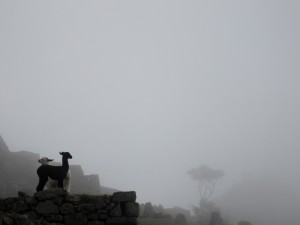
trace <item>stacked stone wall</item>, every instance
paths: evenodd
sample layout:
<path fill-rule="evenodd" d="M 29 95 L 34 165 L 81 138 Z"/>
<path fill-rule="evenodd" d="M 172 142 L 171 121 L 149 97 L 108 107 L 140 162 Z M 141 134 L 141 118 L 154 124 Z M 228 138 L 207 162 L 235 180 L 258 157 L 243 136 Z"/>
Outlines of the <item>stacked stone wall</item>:
<path fill-rule="evenodd" d="M 139 205 L 136 201 L 136 194 L 134 191 L 128 192 L 116 192 L 111 195 L 76 195 L 68 194 L 65 190 L 58 190 L 52 191 L 44 191 L 36 193 L 32 196 L 19 192 L 18 197 L 0 199 L 0 225 L 137 225 L 137 218 L 139 214 Z"/>

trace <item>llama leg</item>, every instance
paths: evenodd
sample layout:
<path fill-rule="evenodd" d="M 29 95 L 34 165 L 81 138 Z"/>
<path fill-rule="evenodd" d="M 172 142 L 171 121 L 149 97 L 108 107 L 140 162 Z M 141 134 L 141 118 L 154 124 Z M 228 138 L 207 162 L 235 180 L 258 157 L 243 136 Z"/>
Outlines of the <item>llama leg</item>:
<path fill-rule="evenodd" d="M 40 177 L 39 179 L 39 183 L 36 189 L 37 192 L 43 191 L 44 187 L 48 180 L 48 177 Z"/>
<path fill-rule="evenodd" d="M 59 188 L 63 188 L 63 179 L 59 179 L 58 182 L 58 186 Z"/>
<path fill-rule="evenodd" d="M 64 181 L 64 188 L 69 194 L 70 192 L 70 180 L 66 178 Z"/>

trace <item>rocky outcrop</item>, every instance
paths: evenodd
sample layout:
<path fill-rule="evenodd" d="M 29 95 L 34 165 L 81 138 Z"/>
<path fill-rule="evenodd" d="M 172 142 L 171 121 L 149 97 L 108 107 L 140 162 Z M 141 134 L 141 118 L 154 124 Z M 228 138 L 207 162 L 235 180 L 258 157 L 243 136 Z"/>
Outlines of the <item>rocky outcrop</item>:
<path fill-rule="evenodd" d="M 0 199 L 0 224 L 3 225 L 136 225 L 139 212 L 139 204 L 135 202 L 136 200 L 136 194 L 134 191 L 128 192 L 117 192 L 112 195 L 70 195 L 64 190 L 58 189 L 54 191 L 45 191 L 36 193 L 32 196 L 19 191 L 18 197 L 10 198 Z"/>

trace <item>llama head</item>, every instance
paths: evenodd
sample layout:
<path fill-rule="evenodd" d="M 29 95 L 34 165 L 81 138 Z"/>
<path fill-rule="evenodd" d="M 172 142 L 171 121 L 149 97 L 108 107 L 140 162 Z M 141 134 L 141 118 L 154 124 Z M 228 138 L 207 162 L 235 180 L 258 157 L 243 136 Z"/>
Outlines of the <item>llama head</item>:
<path fill-rule="evenodd" d="M 60 152 L 60 154 L 64 157 L 68 159 L 72 159 L 72 155 L 68 152 Z"/>
<path fill-rule="evenodd" d="M 53 161 L 53 159 L 48 159 L 47 157 L 43 157 L 41 158 L 37 161 L 43 165 L 48 165 L 49 162 Z"/>

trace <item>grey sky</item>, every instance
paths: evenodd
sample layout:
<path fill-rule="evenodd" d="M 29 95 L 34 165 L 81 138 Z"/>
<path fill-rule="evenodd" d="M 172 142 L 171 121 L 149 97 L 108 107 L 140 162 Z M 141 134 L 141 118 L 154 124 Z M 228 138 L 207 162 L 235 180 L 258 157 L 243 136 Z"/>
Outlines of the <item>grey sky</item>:
<path fill-rule="evenodd" d="M 299 173 L 300 93 L 300 31 L 300 2 L 295 0 L 245 1 L 168 1 L 0 1 L 0 8 L 0 125 L 0 133 L 13 151 L 28 150 L 60 160 L 58 150 L 70 151 L 73 155 L 72 164 L 81 164 L 86 173 L 96 173 L 100 175 L 101 184 L 123 190 L 137 190 L 138 201 L 171 206 L 179 205 L 185 207 L 198 204 L 199 196 L 195 183 L 186 174 L 186 170 L 204 163 L 214 168 L 222 169 L 227 173 L 217 189 L 219 196 L 234 183 L 245 172 L 256 174 L 272 174 L 282 180 L 286 179 L 299 187 L 299 182 L 294 179 Z"/>

